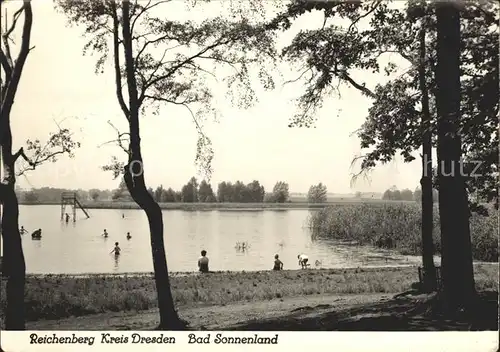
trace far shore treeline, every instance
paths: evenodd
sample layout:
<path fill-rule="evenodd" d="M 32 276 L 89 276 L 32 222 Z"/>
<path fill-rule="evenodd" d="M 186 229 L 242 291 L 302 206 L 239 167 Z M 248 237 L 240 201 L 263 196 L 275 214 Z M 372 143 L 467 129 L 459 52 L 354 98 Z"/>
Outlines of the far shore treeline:
<path fill-rule="evenodd" d="M 367 193 L 357 192 L 351 195 L 331 195 L 324 184 L 311 185 L 307 193 L 291 193 L 287 182 L 278 180 L 271 191 L 266 191 L 263 185 L 258 180 L 254 180 L 250 183 L 225 181 L 219 183 L 215 192 L 211 184 L 204 180 L 200 182 L 193 176 L 179 191 L 169 187 L 159 186 L 154 189 L 149 187 L 148 191 L 158 203 L 297 203 L 329 203 L 343 201 L 381 201 L 411 201 L 420 202 L 421 192 L 419 186 L 413 191 L 406 189 L 399 190 L 396 186 L 392 186 L 383 193 Z M 111 190 L 104 190 L 95 188 L 90 190 L 57 188 L 49 187 L 34 188 L 27 190 L 18 187 L 16 191 L 20 204 L 58 204 L 61 198 L 61 194 L 65 192 L 74 192 L 79 200 L 87 204 L 102 202 L 133 202 L 125 184 L 122 179 L 117 189 Z M 437 201 L 437 191 L 435 191 L 435 201 Z"/>

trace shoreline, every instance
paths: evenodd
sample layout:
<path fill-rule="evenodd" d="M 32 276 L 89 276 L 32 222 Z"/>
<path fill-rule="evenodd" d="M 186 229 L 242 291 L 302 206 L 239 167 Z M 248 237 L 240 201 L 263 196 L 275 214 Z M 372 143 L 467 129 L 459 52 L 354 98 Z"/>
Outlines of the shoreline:
<path fill-rule="evenodd" d="M 295 201 L 284 203 L 203 203 L 184 203 L 180 202 L 170 203 L 158 203 L 162 210 L 183 210 L 192 211 L 205 210 L 209 211 L 214 210 L 238 210 L 243 211 L 276 210 L 285 210 L 296 209 L 300 210 L 315 209 L 322 209 L 329 206 L 339 205 L 362 204 L 416 203 L 412 201 L 388 201 L 377 199 L 340 199 L 324 203 L 309 203 L 306 201 Z M 80 201 L 81 205 L 86 209 L 141 209 L 135 202 L 131 201 Z M 60 201 L 46 202 L 33 202 L 19 201 L 19 205 L 28 206 L 53 205 L 60 205 Z"/>
<path fill-rule="evenodd" d="M 120 278 L 147 277 L 153 277 L 154 272 L 150 271 L 145 271 L 143 272 L 122 272 L 116 273 L 112 272 L 108 273 L 104 272 L 65 273 L 26 273 L 26 277 L 38 278 L 43 278 L 48 277 L 53 278 L 57 277 L 62 279 L 67 278 L 90 278 L 97 277 Z M 397 269 L 417 268 L 423 264 L 418 264 L 412 263 L 410 264 L 380 265 L 352 266 L 348 267 L 326 268 L 291 269 L 283 270 L 283 272 L 307 272 L 311 271 L 322 272 L 337 272 L 361 270 L 372 271 L 378 271 Z M 219 270 L 217 271 L 210 271 L 209 274 L 221 275 L 226 274 L 236 275 L 241 274 L 261 274 L 271 271 L 269 270 L 257 270 L 253 271 L 245 270 Z M 197 271 L 169 271 L 168 273 L 169 277 L 182 277 L 202 275 Z M 473 262 L 474 267 L 495 265 L 500 267 L 500 262 Z M 440 266 L 440 263 L 435 263 L 436 266 Z"/>
<path fill-rule="evenodd" d="M 307 315 L 324 306 L 338 306 L 342 300 L 348 308 L 357 304 L 379 303 L 383 296 L 387 299 L 402 292 L 412 291 L 418 281 L 418 270 L 414 267 L 388 268 L 320 269 L 248 272 L 215 272 L 211 274 L 188 275 L 184 276 L 171 275 L 170 286 L 176 307 L 192 328 L 217 328 L 217 322 L 226 322 L 230 325 L 249 323 L 253 319 L 267 318 L 278 319 L 284 315 L 300 311 Z M 91 329 L 112 330 L 131 330 L 152 329 L 157 323 L 157 297 L 154 278 L 146 273 L 139 276 L 93 275 L 86 277 L 73 277 L 69 275 L 51 275 L 39 276 L 27 275 L 25 301 L 29 302 L 26 313 L 28 326 L 43 330 L 62 325 L 66 329 L 86 330 Z M 498 291 L 498 266 L 476 264 L 474 267 L 476 286 L 479 291 Z M 0 294 L 0 311 L 5 309 L 5 294 Z M 3 278 L 0 282 L 0 293 L 4 293 L 6 282 Z M 292 316 L 290 322 L 296 320 Z"/>

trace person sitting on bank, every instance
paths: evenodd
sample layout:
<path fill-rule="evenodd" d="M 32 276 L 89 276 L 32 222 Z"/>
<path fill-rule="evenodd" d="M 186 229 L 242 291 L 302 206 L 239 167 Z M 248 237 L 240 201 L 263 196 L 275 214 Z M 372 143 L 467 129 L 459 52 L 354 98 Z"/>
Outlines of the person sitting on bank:
<path fill-rule="evenodd" d="M 308 256 L 304 254 L 299 254 L 298 256 L 299 262 L 298 262 L 302 269 L 306 269 L 309 264 L 308 263 Z"/>
<path fill-rule="evenodd" d="M 207 273 L 209 272 L 209 268 L 208 263 L 209 265 L 209 261 L 208 257 L 206 257 L 207 252 L 204 250 L 201 251 L 201 256 L 198 260 L 198 265 L 199 271 L 203 273 Z"/>
<path fill-rule="evenodd" d="M 131 238 L 130 232 L 127 232 L 127 237 L 126 235 L 127 240 L 130 240 Z"/>
<path fill-rule="evenodd" d="M 108 234 L 106 229 L 104 229 L 104 231 L 102 235 L 106 238 L 108 237 Z"/>
<path fill-rule="evenodd" d="M 279 255 L 277 254 L 276 253 L 275 257 L 273 270 L 283 270 L 283 264 L 281 260 L 279 259 Z"/>

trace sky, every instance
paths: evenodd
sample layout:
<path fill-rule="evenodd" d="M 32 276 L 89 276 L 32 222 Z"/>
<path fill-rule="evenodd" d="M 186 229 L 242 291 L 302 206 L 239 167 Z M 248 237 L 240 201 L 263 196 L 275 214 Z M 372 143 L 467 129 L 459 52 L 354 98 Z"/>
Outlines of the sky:
<path fill-rule="evenodd" d="M 400 158 L 386 165 L 379 166 L 365 179 L 360 179 L 353 185 L 351 181 L 352 173 L 359 171 L 359 166 L 352 168 L 350 163 L 361 151 L 358 138 L 352 134 L 364 121 L 371 101 L 353 88 L 341 85 L 340 96 L 327 97 L 323 107 L 318 113 L 316 128 L 288 128 L 289 118 L 297 112 L 294 101 L 306 89 L 299 83 L 282 84 L 298 75 L 287 63 L 280 63 L 276 69 L 283 77 L 277 82 L 275 90 L 269 92 L 257 87 L 256 92 L 260 103 L 247 110 L 234 107 L 225 99 L 226 85 L 215 82 L 211 83 L 216 98 L 213 104 L 220 114 L 218 121 L 206 120 L 205 132 L 212 140 L 214 149 L 213 172 L 210 182 L 215 187 L 219 182 L 240 180 L 247 183 L 257 179 L 269 190 L 279 179 L 288 182 L 291 192 L 306 192 L 312 184 L 325 183 L 330 193 L 382 192 L 392 186 L 414 189 L 418 184 L 421 172 L 419 160 L 406 165 Z M 62 157 L 55 163 L 46 164 L 18 179 L 18 185 L 24 188 L 45 186 L 78 189 L 115 189 L 119 182 L 108 172 L 102 171 L 100 167 L 109 162 L 113 155 L 125 160 L 124 152 L 111 144 L 102 144 L 116 138 L 116 131 L 108 124 L 108 120 L 123 131 L 126 125 L 115 95 L 114 75 L 109 65 L 103 74 L 95 75 L 96 57 L 82 55 L 82 49 L 87 40 L 82 35 L 83 27 L 68 27 L 65 16 L 55 11 L 51 0 L 36 0 L 33 4 L 32 50 L 26 63 L 11 117 L 15 150 L 23 145 L 27 139 L 40 139 L 43 143 L 50 133 L 57 130 L 56 122 L 73 131 L 73 138 L 82 143 L 73 158 Z M 198 172 L 195 163 L 197 133 L 189 111 L 177 107 L 163 106 L 158 116 L 147 114 L 141 117 L 140 123 L 146 183 L 153 188 L 159 185 L 179 189 Z M 300 29 L 312 28 L 322 24 L 324 18 L 318 13 L 301 17 L 290 31 L 280 36 L 278 45 L 287 44 Z M 176 19 L 200 17 L 207 14 L 207 9 L 197 13 L 188 12 L 182 2 L 173 0 Z M 384 80 L 383 74 L 375 75 L 359 72 L 353 75 L 371 87 Z M 11 15 L 20 4 L 18 0 L 6 5 Z M 167 16 L 174 12 L 170 9 L 156 10 L 158 16 Z"/>

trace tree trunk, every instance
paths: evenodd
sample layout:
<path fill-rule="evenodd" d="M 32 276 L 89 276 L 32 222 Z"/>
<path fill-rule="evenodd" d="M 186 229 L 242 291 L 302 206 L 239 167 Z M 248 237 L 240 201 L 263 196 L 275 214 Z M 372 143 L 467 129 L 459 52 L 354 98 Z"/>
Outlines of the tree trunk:
<path fill-rule="evenodd" d="M 12 138 L 10 124 L 4 124 L 9 120 L 2 116 L 2 132 L 0 137 L 4 177 L 0 185 L 0 202 L 3 207 L 2 219 L 1 224 L 3 244 L 4 246 L 3 251 L 4 255 L 2 267 L 2 275 L 7 277 L 6 293 L 7 305 L 5 315 L 5 330 L 25 330 L 24 311 L 24 301 L 25 271 L 26 269 L 18 223 L 19 211 L 18 202 L 15 189 L 14 158 L 12 154 Z"/>
<path fill-rule="evenodd" d="M 17 59 L 13 62 L 2 66 L 5 73 L 2 90 L 0 120 L 0 144 L 4 173 L 3 178 L 0 182 L 0 202 L 3 207 L 1 223 L 1 234 L 4 246 L 3 251 L 4 255 L 2 267 L 2 275 L 7 277 L 6 292 L 7 305 L 5 315 L 5 330 L 25 330 L 24 296 L 26 268 L 18 222 L 19 212 L 18 200 L 15 191 L 15 158 L 12 154 L 12 136 L 10 122 L 10 116 L 23 70 L 29 51 L 32 22 L 32 12 L 30 0 L 24 0 L 22 8 L 17 11 L 24 11 L 24 20 L 21 47 Z"/>
<path fill-rule="evenodd" d="M 441 225 L 442 257 L 442 275 L 444 294 L 448 308 L 453 311 L 463 308 L 470 308 L 469 304 L 473 302 L 475 291 L 470 234 L 468 201 L 465 184 L 465 179 L 460 173 L 461 139 L 458 133 L 458 126 L 460 115 L 460 20 L 459 9 L 453 4 L 449 2 L 436 3 L 437 31 L 437 68 L 436 73 L 437 93 L 438 131 L 438 171 L 439 193 L 439 206 Z"/>
<path fill-rule="evenodd" d="M 124 171 L 124 178 L 128 189 L 133 199 L 146 213 L 150 229 L 153 263 L 160 315 L 160 321 L 158 329 L 165 330 L 180 330 L 185 327 L 179 318 L 175 309 L 169 281 L 168 271 L 164 243 L 164 233 L 161 209 L 149 193 L 145 184 L 143 162 L 141 151 L 139 124 L 139 105 L 135 75 L 131 33 L 130 28 L 129 1 L 122 1 L 123 13 L 123 41 L 129 100 L 129 130 L 130 134 L 129 159 Z"/>
<path fill-rule="evenodd" d="M 0 186 L 0 200 L 3 206 L 2 223 L 3 255 L 2 274 L 7 276 L 6 293 L 6 297 L 7 305 L 5 313 L 5 330 L 25 330 L 24 307 L 25 271 L 26 269 L 18 223 L 18 219 L 19 211 L 17 198 L 13 186 L 2 184 Z"/>
<path fill-rule="evenodd" d="M 433 234 L 433 204 L 432 171 L 432 141 L 431 118 L 429 108 L 429 99 L 426 81 L 426 59 L 425 36 L 425 28 L 423 23 L 420 33 L 420 53 L 419 80 L 420 88 L 422 95 L 422 118 L 421 123 L 423 131 L 422 149 L 423 159 L 421 186 L 422 194 L 421 198 L 422 214 L 422 250 L 423 274 L 423 288 L 425 292 L 431 292 L 436 290 L 437 286 L 435 268 L 433 258 L 434 253 Z"/>

